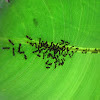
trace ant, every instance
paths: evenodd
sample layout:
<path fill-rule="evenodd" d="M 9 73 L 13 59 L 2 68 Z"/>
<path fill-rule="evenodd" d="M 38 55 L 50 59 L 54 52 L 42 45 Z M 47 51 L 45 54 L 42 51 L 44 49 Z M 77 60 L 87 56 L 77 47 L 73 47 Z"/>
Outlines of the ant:
<path fill-rule="evenodd" d="M 32 40 L 32 38 L 27 35 L 26 36 L 28 39 Z"/>
<path fill-rule="evenodd" d="M 41 57 L 41 55 L 37 54 L 38 57 Z"/>
<path fill-rule="evenodd" d="M 13 47 L 13 56 L 15 56 L 15 51 L 14 53 L 15 49 Z"/>
<path fill-rule="evenodd" d="M 21 43 L 20 43 L 18 48 L 18 52 L 21 54 L 25 52 L 24 51 L 22 52 L 20 51 Z"/>
<path fill-rule="evenodd" d="M 10 47 L 4 47 L 1 49 L 10 49 Z"/>
<path fill-rule="evenodd" d="M 13 46 L 14 44 L 9 38 L 8 40 Z"/>
<path fill-rule="evenodd" d="M 25 60 L 28 58 L 26 57 L 28 56 L 24 55 Z"/>
<path fill-rule="evenodd" d="M 48 69 L 51 67 L 46 67 Z"/>

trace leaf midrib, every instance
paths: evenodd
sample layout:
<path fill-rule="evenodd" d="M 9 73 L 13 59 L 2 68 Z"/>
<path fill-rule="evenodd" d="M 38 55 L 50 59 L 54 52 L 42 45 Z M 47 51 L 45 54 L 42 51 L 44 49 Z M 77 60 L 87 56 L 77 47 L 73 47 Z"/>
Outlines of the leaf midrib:
<path fill-rule="evenodd" d="M 69 45 L 64 47 L 66 47 L 67 50 L 67 46 L 69 50 L 72 51 L 76 51 L 77 48 L 79 48 L 77 51 L 77 52 L 80 52 L 81 54 L 82 51 L 87 49 L 87 52 L 90 53 L 94 51 L 95 51 L 95 49 L 98 51 L 98 55 L 100 52 L 100 48 L 88 48 L 78 47 L 73 46 L 75 47 L 73 47 Z M 33 43 L 34 42 L 38 44 L 39 44 L 39 41 L 33 40 L 34 39 L 30 40 L 26 39 L 28 38 L 23 38 L 23 40 L 22 40 L 18 38 L 16 39 L 10 39 L 16 43 L 26 44 L 30 45 L 26 42 L 32 43 L 31 42 Z M 4 41 L 9 43 L 8 40 L 8 38 L 1 38 L 0 36 L 0 39 L 3 43 Z M 49 47 L 51 44 L 49 41 L 48 43 Z M 63 47 L 61 46 L 59 45 L 59 47 Z M 54 43 L 55 45 L 57 44 L 55 43 Z M 0 45 L 2 45 L 1 43 Z"/>

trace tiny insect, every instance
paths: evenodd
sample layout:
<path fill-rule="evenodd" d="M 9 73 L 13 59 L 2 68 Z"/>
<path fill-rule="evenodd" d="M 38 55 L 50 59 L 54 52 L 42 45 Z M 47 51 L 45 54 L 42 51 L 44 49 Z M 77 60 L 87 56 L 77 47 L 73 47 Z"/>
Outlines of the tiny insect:
<path fill-rule="evenodd" d="M 38 50 L 34 51 L 32 53 L 38 52 Z"/>
<path fill-rule="evenodd" d="M 14 44 L 9 38 L 8 40 L 13 46 Z"/>
<path fill-rule="evenodd" d="M 41 55 L 37 54 L 38 57 L 41 57 Z"/>
<path fill-rule="evenodd" d="M 46 56 L 44 52 L 43 55 L 43 60 L 45 56 Z"/>
<path fill-rule="evenodd" d="M 34 43 L 30 43 L 31 46 L 34 46 Z"/>
<path fill-rule="evenodd" d="M 86 54 L 87 53 L 87 49 L 85 50 L 84 50 L 81 52 Z"/>
<path fill-rule="evenodd" d="M 52 44 L 48 47 L 51 52 L 51 48 L 53 44 L 53 42 L 50 43 Z"/>
<path fill-rule="evenodd" d="M 70 43 L 69 42 L 65 42 L 65 45 L 69 45 Z"/>
<path fill-rule="evenodd" d="M 10 47 L 2 47 L 2 49 L 10 49 Z"/>
<path fill-rule="evenodd" d="M 67 48 L 67 54 L 69 51 L 68 46 Z"/>
<path fill-rule="evenodd" d="M 61 40 L 62 43 L 58 44 L 60 45 L 64 44 L 64 40 Z"/>
<path fill-rule="evenodd" d="M 73 57 L 74 53 L 72 50 L 72 55 Z"/>
<path fill-rule="evenodd" d="M 69 55 L 71 59 L 71 55 L 69 53 Z"/>
<path fill-rule="evenodd" d="M 18 48 L 18 52 L 21 54 L 25 52 L 24 51 L 22 52 L 20 51 L 21 43 L 20 43 Z"/>
<path fill-rule="evenodd" d="M 47 60 L 45 64 L 48 64 L 49 60 Z"/>
<path fill-rule="evenodd" d="M 98 53 L 98 51 L 96 49 L 96 47 L 94 51 L 91 52 L 94 53 Z"/>
<path fill-rule="evenodd" d="M 75 48 L 78 50 L 80 48 Z"/>
<path fill-rule="evenodd" d="M 52 63 L 50 63 L 47 65 L 52 65 Z"/>
<path fill-rule="evenodd" d="M 53 55 L 50 53 L 48 53 L 47 58 L 52 57 L 53 59 Z"/>
<path fill-rule="evenodd" d="M 63 65 L 64 63 L 64 62 L 61 58 L 62 62 L 62 63 L 59 64 Z"/>
<path fill-rule="evenodd" d="M 25 36 L 30 40 L 32 40 L 32 38 L 27 35 Z"/>
<path fill-rule="evenodd" d="M 68 56 L 67 55 L 66 51 L 65 54 L 63 54 L 64 57 Z"/>
<path fill-rule="evenodd" d="M 25 54 L 24 56 L 25 60 L 27 60 L 27 56 Z"/>
<path fill-rule="evenodd" d="M 15 56 L 15 51 L 14 53 L 15 49 L 13 47 L 13 56 Z"/>
<path fill-rule="evenodd" d="M 56 63 L 55 66 L 55 70 L 57 66 L 57 65 Z"/>
<path fill-rule="evenodd" d="M 39 44 L 41 44 L 41 38 L 39 38 Z"/>
<path fill-rule="evenodd" d="M 48 48 L 45 52 L 46 54 L 48 52 Z"/>
<path fill-rule="evenodd" d="M 46 67 L 48 69 L 51 67 Z"/>

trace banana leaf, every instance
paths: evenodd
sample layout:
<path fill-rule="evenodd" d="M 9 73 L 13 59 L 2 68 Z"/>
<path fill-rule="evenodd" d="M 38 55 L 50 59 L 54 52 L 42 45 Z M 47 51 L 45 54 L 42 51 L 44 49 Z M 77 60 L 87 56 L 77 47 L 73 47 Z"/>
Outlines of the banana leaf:
<path fill-rule="evenodd" d="M 100 1 L 98 0 L 9 0 L 3 1 L 5 0 L 0 0 L 0 48 L 1 46 L 0 53 L 0 100 L 100 100 L 100 50 Z M 69 46 L 74 46 L 81 49 L 79 50 L 84 50 L 84 48 L 88 48 L 89 51 L 86 53 L 82 53 L 82 51 L 77 51 L 71 58 L 68 56 L 65 57 L 65 61 L 63 66 L 58 66 L 54 69 L 54 64 L 47 70 L 45 62 L 47 61 L 41 57 L 38 57 L 36 53 L 31 52 L 37 48 L 35 48 L 29 45 L 30 40 L 26 38 L 26 34 L 27 35 L 32 38 L 33 42 L 38 42 L 40 37 L 44 41 L 48 41 L 49 45 L 52 42 L 56 44 L 64 40 L 70 42 Z M 27 59 L 24 59 L 25 55 L 19 53 L 18 50 L 19 44 L 21 44 L 21 51 L 25 52 Z M 98 53 L 92 53 L 92 51 L 98 49 L 99 51 Z M 1 49 L 4 47 L 8 47 L 11 49 Z M 13 49 L 16 51 L 14 55 Z M 11 39 L 12 43 L 9 42 Z"/>

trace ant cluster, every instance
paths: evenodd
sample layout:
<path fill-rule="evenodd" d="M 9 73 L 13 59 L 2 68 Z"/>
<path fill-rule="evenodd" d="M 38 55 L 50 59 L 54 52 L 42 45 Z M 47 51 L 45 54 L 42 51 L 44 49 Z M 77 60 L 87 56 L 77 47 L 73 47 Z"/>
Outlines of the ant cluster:
<path fill-rule="evenodd" d="M 36 53 L 38 57 L 41 57 L 41 53 L 42 54 L 42 58 L 45 59 L 47 58 L 47 61 L 44 63 L 48 66 L 45 68 L 49 69 L 53 64 L 54 63 L 55 64 L 55 68 L 58 66 L 56 65 L 60 66 L 64 65 L 66 55 L 67 56 L 69 56 L 71 58 L 74 54 L 75 53 L 78 51 L 80 51 L 85 54 L 90 51 L 92 53 L 98 53 L 100 52 L 99 48 L 97 51 L 97 49 L 93 50 L 87 49 L 82 49 L 76 48 L 73 46 L 68 46 L 70 43 L 66 41 L 62 40 L 60 41 L 62 42 L 54 44 L 53 42 L 49 43 L 46 41 L 47 42 L 41 41 L 41 38 L 39 38 L 39 43 L 34 42 L 33 44 L 32 38 L 27 35 L 26 34 L 26 39 L 27 37 L 30 41 L 31 39 L 31 42 L 26 42 L 29 43 L 33 48 L 33 46 L 37 49 L 34 51 L 32 51 L 32 53 Z M 21 43 L 19 43 L 18 50 L 17 50 L 19 54 L 23 54 L 25 59 L 26 61 L 27 59 L 27 57 L 24 51 L 21 51 Z M 13 55 L 14 56 L 15 56 L 15 52 L 14 43 L 9 39 L 8 38 L 9 43 L 13 45 L 12 49 Z M 1 49 L 10 49 L 10 47 L 4 47 Z M 51 60 L 52 58 L 53 62 L 53 63 L 49 60 Z M 50 57 L 51 59 L 49 59 Z"/>
<path fill-rule="evenodd" d="M 73 51 L 72 50 L 70 54 L 69 51 L 70 51 L 68 47 L 66 49 L 66 45 L 67 47 L 70 43 L 63 40 L 61 40 L 61 43 L 54 44 L 52 41 L 50 44 L 50 46 L 46 40 L 46 42 L 42 41 L 41 42 L 41 38 L 39 38 L 39 43 L 37 44 L 38 43 L 26 42 L 28 43 L 32 46 L 34 46 L 38 49 L 32 52 L 33 53 L 38 53 L 37 56 L 40 57 L 41 57 L 40 53 L 44 54 L 43 55 L 43 59 L 45 59 L 45 57 L 48 58 L 54 59 L 55 69 L 57 67 L 57 63 L 59 65 L 63 65 L 65 60 L 64 56 L 65 58 L 68 54 L 70 58 L 72 57 L 75 52 Z M 49 61 L 51 60 L 47 60 L 45 63 L 46 65 L 50 66 L 53 64 Z M 26 35 L 26 37 L 30 40 L 32 40 L 32 38 Z M 60 60 L 60 56 L 63 56 L 62 60 L 61 58 Z M 46 67 L 47 69 L 51 67 Z"/>

